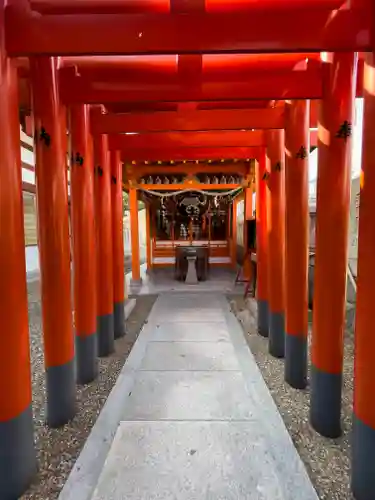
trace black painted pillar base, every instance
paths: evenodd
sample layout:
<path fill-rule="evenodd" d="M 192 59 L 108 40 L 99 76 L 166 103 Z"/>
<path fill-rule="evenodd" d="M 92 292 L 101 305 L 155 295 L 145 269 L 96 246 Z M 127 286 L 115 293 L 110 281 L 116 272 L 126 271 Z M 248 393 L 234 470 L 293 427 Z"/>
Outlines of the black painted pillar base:
<path fill-rule="evenodd" d="M 292 335 L 286 334 L 285 339 L 285 381 L 292 387 L 296 389 L 305 389 L 307 385 L 307 338 L 303 336 Z"/>
<path fill-rule="evenodd" d="M 332 438 L 338 438 L 341 434 L 341 402 L 342 380 L 342 374 L 334 374 L 321 371 L 313 365 L 311 367 L 311 389 L 310 412 L 310 421 L 313 428 L 320 434 L 325 437 Z"/>
<path fill-rule="evenodd" d="M 265 338 L 269 336 L 269 310 L 268 303 L 266 300 L 262 300 L 258 299 L 257 303 L 258 307 L 257 309 L 258 313 L 258 333 Z"/>
<path fill-rule="evenodd" d="M 283 358 L 285 354 L 285 322 L 284 313 L 277 313 L 270 311 L 269 316 L 269 353 L 273 356 L 277 358 Z"/>
<path fill-rule="evenodd" d="M 115 349 L 114 340 L 114 317 L 113 313 L 101 316 L 98 316 L 98 357 L 104 357 L 108 356 L 113 353 Z"/>
<path fill-rule="evenodd" d="M 76 352 L 77 374 L 77 383 L 82 385 L 87 384 L 95 380 L 98 374 L 98 340 L 96 332 L 85 336 L 77 334 L 76 337 Z"/>
<path fill-rule="evenodd" d="M 62 365 L 47 367 L 46 372 L 47 404 L 47 417 L 46 421 L 48 426 L 52 428 L 57 428 L 62 426 L 74 418 L 76 411 L 76 383 L 75 362 L 73 358 L 71 361 Z"/>
<path fill-rule="evenodd" d="M 114 338 L 117 339 L 122 337 L 125 336 L 126 332 L 125 319 L 125 301 L 121 301 L 121 302 L 114 303 Z"/>
<path fill-rule="evenodd" d="M 34 433 L 32 409 L 31 405 L 16 417 L 10 420 L 4 422 L 0 422 L 0 500 L 15 500 L 21 497 L 25 493 L 37 472 L 37 465 L 36 454 L 34 444 Z"/>
<path fill-rule="evenodd" d="M 355 415 L 353 415 L 352 442 L 352 477 L 351 481 L 352 491 L 356 500 L 371 500 L 375 499 L 375 430 L 363 422 Z"/>

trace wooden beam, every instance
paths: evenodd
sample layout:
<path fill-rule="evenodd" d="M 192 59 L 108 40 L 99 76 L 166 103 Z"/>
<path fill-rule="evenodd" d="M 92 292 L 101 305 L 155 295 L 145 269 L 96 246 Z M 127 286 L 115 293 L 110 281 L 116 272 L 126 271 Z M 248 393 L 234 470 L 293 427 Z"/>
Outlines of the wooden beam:
<path fill-rule="evenodd" d="M 151 133 L 130 135 L 118 134 L 109 136 L 109 146 L 111 150 L 117 150 L 138 149 L 146 148 L 155 150 L 166 151 L 170 149 L 183 148 L 203 148 L 208 147 L 213 148 L 244 147 L 244 148 L 261 146 L 265 145 L 264 135 L 262 131 L 217 131 L 213 132 L 179 132 Z"/>
<path fill-rule="evenodd" d="M 182 148 L 193 150 L 201 148 L 219 148 L 225 150 L 231 148 L 248 148 L 264 146 L 265 142 L 263 131 L 259 130 L 255 131 L 231 131 L 220 131 L 194 132 L 149 133 L 129 135 L 121 134 L 117 134 L 109 136 L 109 148 L 112 150 L 151 150 L 163 154 L 171 150 Z M 310 146 L 317 146 L 317 129 L 310 131 Z"/>
<path fill-rule="evenodd" d="M 279 8 L 259 10 L 255 9 L 245 12 L 203 12 L 160 14 L 156 13 L 140 14 L 83 14 L 61 15 L 34 15 L 27 2 L 20 3 L 13 2 L 7 6 L 5 28 L 7 53 L 11 56 L 53 55 L 58 56 L 68 55 L 167 54 L 239 53 L 244 52 L 261 53 L 341 51 L 371 51 L 370 35 L 371 13 L 364 8 L 357 8 L 336 10 L 307 8 L 303 9 Z"/>
<path fill-rule="evenodd" d="M 161 11 L 166 12 L 172 11 L 173 3 L 168 0 L 73 0 L 30 0 L 30 4 L 33 10 L 45 14 L 100 13 L 98 14 L 111 13 L 115 14 L 124 13 L 155 12 Z M 188 0 L 180 0 L 180 3 L 186 3 L 186 10 L 191 9 L 190 3 L 193 3 L 194 7 L 203 10 L 205 5 L 207 10 L 211 11 L 246 10 L 258 8 L 274 8 L 280 7 L 280 0 L 250 0 L 243 2 L 243 0 L 220 1 L 216 0 L 196 0 L 195 3 Z M 340 7 L 342 0 L 304 0 L 302 4 L 304 8 L 330 8 L 335 9 Z M 288 0 L 283 2 L 283 6 L 286 8 L 290 7 L 297 8 L 301 6 L 301 0 Z M 178 4 L 176 10 L 183 10 Z"/>
<path fill-rule="evenodd" d="M 184 160 L 197 161 L 209 161 L 207 160 L 218 161 L 227 159 L 234 160 L 232 159 L 244 160 L 258 157 L 260 148 L 254 147 L 212 147 L 198 148 L 180 147 L 178 148 L 170 148 L 165 150 L 158 148 L 126 149 L 121 151 L 121 157 L 123 161 L 128 161 L 143 162 L 147 161 L 151 162 L 164 161 L 178 161 L 183 162 Z"/>
<path fill-rule="evenodd" d="M 222 61 L 215 66 L 206 62 L 202 69 L 199 63 L 201 56 L 179 56 L 178 72 L 173 67 L 164 67 L 162 61 L 148 64 L 137 64 L 133 63 L 123 66 L 117 62 L 89 66 L 86 62 L 77 66 L 77 70 L 71 66 L 65 66 L 61 73 L 63 81 L 67 80 L 67 89 L 76 89 L 80 86 L 94 91 L 98 89 L 123 90 L 128 95 L 134 92 L 135 98 L 139 95 L 139 88 L 143 89 L 142 93 L 147 95 L 151 89 L 169 92 L 180 92 L 184 95 L 184 89 L 189 89 L 192 98 L 201 101 L 212 98 L 209 93 L 221 100 L 232 98 L 236 91 L 236 99 L 255 99 L 258 93 L 260 100 L 281 94 L 281 98 L 303 92 L 312 98 L 321 90 L 321 61 L 316 59 L 306 60 L 296 59 L 297 54 L 293 54 L 293 58 L 284 59 L 275 54 L 269 55 L 262 54 L 251 60 L 254 55 L 247 55 L 245 61 L 240 62 L 235 56 L 230 64 L 231 56 L 226 55 L 227 62 Z M 363 61 L 359 60 L 357 75 L 357 97 L 362 97 L 363 89 Z M 88 58 L 72 58 L 78 60 L 85 60 Z"/>
<path fill-rule="evenodd" d="M 156 101 L 150 102 L 128 102 L 106 103 L 105 108 L 109 113 L 146 113 L 160 111 L 164 111 L 183 112 L 197 110 L 207 110 L 224 109 L 228 110 L 261 108 L 265 108 L 268 104 L 268 100 L 242 100 L 232 101 L 212 101 L 190 102 L 160 102 Z M 193 110 L 191 109 L 184 109 L 185 106 L 188 107 L 194 106 Z"/>
<path fill-rule="evenodd" d="M 337 9 L 343 4 L 343 0 L 283 0 L 281 3 L 280 0 L 210 0 L 206 0 L 206 8 L 208 11 L 219 12 L 229 12 L 235 10 L 246 11 L 260 9 L 262 10 L 267 9 L 279 9 L 283 8 L 288 9 L 292 8 L 296 10 L 299 9 L 312 8 L 316 9 L 323 8 Z"/>
<path fill-rule="evenodd" d="M 137 132 L 197 131 L 214 130 L 239 130 L 284 128 L 284 109 L 278 108 L 227 110 L 214 110 L 183 112 L 163 112 L 118 114 L 112 113 L 102 114 L 99 109 L 94 109 L 91 115 L 91 131 L 95 134 L 113 134 Z"/>
<path fill-rule="evenodd" d="M 312 67 L 321 65 L 320 53 L 282 53 L 280 54 L 232 54 L 178 55 L 148 55 L 140 57 L 130 56 L 70 56 L 61 58 L 61 67 L 77 67 L 79 74 L 92 80 L 105 81 L 121 81 L 143 83 L 149 78 L 153 78 L 156 82 L 175 83 L 179 80 L 184 80 L 188 72 L 202 73 L 202 80 L 211 81 L 238 81 L 248 77 L 255 70 L 267 71 L 284 70 L 305 70 Z M 19 76 L 25 78 L 29 76 L 29 61 L 26 57 L 15 60 Z"/>
<path fill-rule="evenodd" d="M 301 71 L 254 72 L 249 80 L 236 82 L 209 82 L 193 86 L 185 84 L 175 85 L 154 85 L 150 82 L 143 85 L 129 85 L 125 82 L 114 83 L 110 82 L 93 82 L 73 74 L 72 68 L 65 68 L 60 71 L 61 96 L 65 104 L 85 103 L 90 104 L 99 104 L 125 102 L 153 102 L 157 101 L 182 102 L 192 101 L 253 100 L 288 99 L 317 99 L 322 97 L 322 81 L 320 68 L 315 68 L 311 70 Z"/>
<path fill-rule="evenodd" d="M 53 15 L 75 14 L 77 13 L 102 14 L 138 13 L 143 12 L 169 12 L 169 0 L 88 0 L 30 0 L 31 9 L 43 14 Z"/>
<path fill-rule="evenodd" d="M 195 175 L 199 173 L 205 172 L 208 174 L 216 174 L 222 171 L 228 174 L 245 175 L 248 171 L 250 163 L 241 161 L 242 162 L 234 162 L 230 164 L 220 165 L 214 165 L 207 163 L 203 163 L 201 162 L 197 164 L 193 163 L 188 164 L 181 163 L 173 165 L 145 165 L 139 162 L 134 168 L 134 170 L 139 177 L 158 174 L 163 174 L 174 175 L 183 173 L 187 175 L 190 174 Z"/>
<path fill-rule="evenodd" d="M 143 84 L 150 81 L 154 84 L 176 84 L 186 82 L 187 78 L 195 83 L 219 81 L 224 82 L 235 82 L 250 78 L 255 71 L 266 71 L 292 70 L 301 71 L 321 66 L 320 54 L 310 53 L 299 53 L 295 54 L 229 54 L 218 55 L 184 54 L 177 57 L 173 55 L 151 55 L 139 57 L 129 56 L 118 56 L 66 57 L 61 60 L 64 68 L 77 66 L 79 75 L 92 81 L 106 82 L 105 81 Z M 27 68 L 22 66 L 24 73 Z"/>
<path fill-rule="evenodd" d="M 193 183 L 181 183 L 179 184 L 139 184 L 144 190 L 157 191 L 169 191 L 174 190 L 178 191 L 186 189 L 197 190 L 210 190 L 214 191 L 227 190 L 232 190 L 243 186 L 239 184 L 215 184 Z M 129 184 L 125 183 L 124 187 L 127 189 L 129 188 Z"/>
<path fill-rule="evenodd" d="M 21 166 L 22 168 L 32 172 L 35 172 L 35 167 L 32 165 L 26 163 L 22 161 L 21 162 Z"/>
<path fill-rule="evenodd" d="M 34 194 L 36 194 L 36 188 L 35 184 L 27 183 L 29 182 L 22 181 L 22 191 L 27 192 Z"/>

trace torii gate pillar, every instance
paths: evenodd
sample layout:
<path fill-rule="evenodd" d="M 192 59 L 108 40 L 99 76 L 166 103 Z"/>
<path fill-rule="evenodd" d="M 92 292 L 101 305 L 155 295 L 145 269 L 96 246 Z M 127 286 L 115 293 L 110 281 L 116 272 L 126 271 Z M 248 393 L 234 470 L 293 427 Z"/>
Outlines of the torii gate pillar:
<path fill-rule="evenodd" d="M 308 198 L 309 118 L 309 101 L 304 100 L 286 101 L 285 152 L 286 165 L 285 174 L 286 206 L 286 245 L 285 260 L 286 282 L 286 305 L 285 312 L 286 316 L 285 369 L 285 379 L 293 388 L 302 389 L 306 387 L 307 379 L 307 345 L 308 323 L 308 269 L 309 221 Z"/>
<path fill-rule="evenodd" d="M 17 78 L 17 69 L 6 55 L 4 48 L 4 37 L 0 35 L 0 132 L 1 136 L 0 153 L 0 332 L 0 498 L 19 498 L 25 492 L 37 470 L 36 457 L 34 446 L 31 386 L 27 296 L 23 217 L 20 142 L 20 127 L 18 117 Z M 4 34 L 4 0 L 0 0 L 0 32 Z"/>
<path fill-rule="evenodd" d="M 327 54 L 327 59 L 323 64 L 323 82 L 324 94 L 320 107 L 320 114 L 318 124 L 318 165 L 317 198 L 316 247 L 312 345 L 311 396 L 310 419 L 315 430 L 324 436 L 334 438 L 341 434 L 341 399 L 343 352 L 343 339 L 345 323 L 349 215 L 351 176 L 351 139 L 355 92 L 357 57 L 354 53 Z"/>
<path fill-rule="evenodd" d="M 364 90 L 363 147 L 359 217 L 358 262 L 358 283 L 356 305 L 355 347 L 354 372 L 354 404 L 352 450 L 352 490 L 357 500 L 370 500 L 375 498 L 375 413 L 374 388 L 375 342 L 372 326 L 374 321 L 375 243 L 375 227 L 374 222 L 375 200 L 375 157 L 374 153 L 375 135 L 375 74 L 374 55 L 367 55 L 367 60 L 365 65 Z"/>
<path fill-rule="evenodd" d="M 38 225 L 41 279 L 42 310 L 47 390 L 47 422 L 52 427 L 62 426 L 74 417 L 76 410 L 75 400 L 76 388 L 74 357 L 74 341 L 72 321 L 71 282 L 71 267 L 69 233 L 66 148 L 66 144 L 59 95 L 56 58 L 42 56 L 30 59 L 34 115 L 36 168 L 36 181 L 38 216 Z"/>
<path fill-rule="evenodd" d="M 284 130 L 278 130 L 268 131 L 267 157 L 268 177 L 262 181 L 267 183 L 267 218 L 268 240 L 268 274 L 269 320 L 269 351 L 271 355 L 283 359 L 285 352 L 285 232 L 285 173 L 284 150 Z"/>

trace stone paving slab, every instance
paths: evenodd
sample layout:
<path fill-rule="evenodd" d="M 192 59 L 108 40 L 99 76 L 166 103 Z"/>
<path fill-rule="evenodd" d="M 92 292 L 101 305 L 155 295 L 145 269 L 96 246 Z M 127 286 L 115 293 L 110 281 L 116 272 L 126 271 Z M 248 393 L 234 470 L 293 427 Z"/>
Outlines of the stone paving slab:
<path fill-rule="evenodd" d="M 163 323 L 180 322 L 186 321 L 193 322 L 209 321 L 212 322 L 220 322 L 225 321 L 225 319 L 220 302 L 215 294 L 205 293 L 186 293 L 174 296 L 174 294 L 164 294 L 159 297 L 160 300 L 155 311 L 155 318 Z"/>
<path fill-rule="evenodd" d="M 249 398 L 245 388 L 242 372 L 224 371 L 218 372 L 214 371 L 202 372 L 187 371 L 163 372 L 145 371 L 138 374 L 122 415 L 122 420 L 248 420 L 254 417 L 255 406 Z"/>
<path fill-rule="evenodd" d="M 188 370 L 202 371 L 221 370 L 239 370 L 239 365 L 233 347 L 230 343 L 220 342 L 150 342 L 147 347 L 145 355 L 140 368 L 142 370 L 165 371 Z"/>
<path fill-rule="evenodd" d="M 225 321 L 225 317 L 221 311 L 215 309 L 199 310 L 195 307 L 193 312 L 187 308 L 184 310 L 172 310 L 167 305 L 154 317 L 157 322 L 169 324 L 170 323 L 184 323 L 188 322 L 193 323 L 209 322 L 214 323 L 221 323 Z"/>
<path fill-rule="evenodd" d="M 202 309 L 220 308 L 221 302 L 216 294 L 209 293 L 211 294 L 203 293 L 182 293 L 174 292 L 173 294 L 167 293 L 159 295 L 159 309 L 164 306 L 164 304 L 172 304 L 179 309 L 184 308 L 198 307 Z M 171 296 L 174 297 L 173 298 L 171 303 Z"/>
<path fill-rule="evenodd" d="M 178 324 L 172 323 L 163 323 L 157 326 L 153 340 L 158 341 L 164 341 L 169 342 L 173 341 L 200 342 L 229 342 L 230 338 L 225 321 L 220 323 L 200 322 L 202 323 L 179 322 Z"/>
<path fill-rule="evenodd" d="M 283 500 L 287 498 L 304 498 L 299 495 L 291 497 L 283 488 L 282 480 L 275 471 L 273 458 L 267 450 L 267 444 L 261 439 L 254 440 L 258 424 L 254 422 L 122 422 L 119 427 L 110 454 L 106 463 L 97 488 L 93 496 L 93 500 L 184 500 Z"/>

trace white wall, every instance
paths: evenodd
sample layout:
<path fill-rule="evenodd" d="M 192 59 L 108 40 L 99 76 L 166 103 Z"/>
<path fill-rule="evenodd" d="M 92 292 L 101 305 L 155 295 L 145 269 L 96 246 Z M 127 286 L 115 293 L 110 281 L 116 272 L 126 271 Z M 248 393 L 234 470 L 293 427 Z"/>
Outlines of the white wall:
<path fill-rule="evenodd" d="M 29 247 L 25 247 L 26 267 L 26 272 L 29 273 L 35 272 L 39 271 L 39 254 L 38 247 L 36 246 L 27 246 Z"/>

